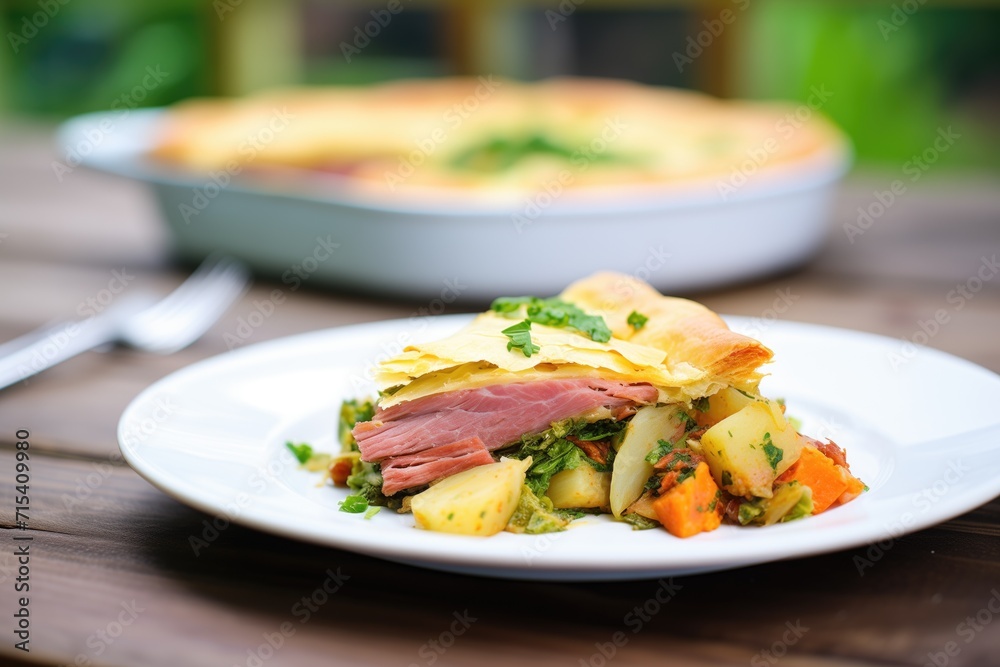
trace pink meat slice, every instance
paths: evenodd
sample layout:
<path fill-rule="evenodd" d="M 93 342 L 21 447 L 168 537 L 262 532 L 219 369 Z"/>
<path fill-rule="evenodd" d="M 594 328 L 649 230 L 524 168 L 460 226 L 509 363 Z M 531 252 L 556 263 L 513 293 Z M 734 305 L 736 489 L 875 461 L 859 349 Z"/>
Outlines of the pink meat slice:
<path fill-rule="evenodd" d="M 477 466 L 493 463 L 493 459 L 483 442 L 477 436 L 463 440 L 423 450 L 419 452 L 382 459 L 381 466 L 383 481 L 382 491 L 386 495 L 392 495 L 398 491 L 426 484 Z"/>
<path fill-rule="evenodd" d="M 549 428 L 552 422 L 582 415 L 601 407 L 613 408 L 656 402 L 659 392 L 650 384 L 634 384 L 598 379 L 578 378 L 495 385 L 433 395 L 377 411 L 372 421 L 358 424 L 353 432 L 364 460 L 373 461 L 410 454 L 475 437 L 479 438 L 489 452 L 516 441 L 523 435 L 538 433 Z"/>

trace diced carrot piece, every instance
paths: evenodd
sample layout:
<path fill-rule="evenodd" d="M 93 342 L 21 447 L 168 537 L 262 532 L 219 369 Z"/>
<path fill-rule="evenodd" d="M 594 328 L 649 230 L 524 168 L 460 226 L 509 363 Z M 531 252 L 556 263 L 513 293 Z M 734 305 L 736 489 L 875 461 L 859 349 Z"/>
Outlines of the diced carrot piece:
<path fill-rule="evenodd" d="M 793 481 L 797 481 L 812 490 L 813 514 L 821 513 L 835 503 L 848 488 L 848 483 L 843 477 L 840 471 L 844 469 L 836 464 L 828 457 L 812 446 L 807 446 L 802 449 L 799 459 L 777 479 L 775 483 L 783 483 Z"/>
<path fill-rule="evenodd" d="M 348 477 L 350 476 L 353 468 L 353 461 L 345 458 L 339 458 L 332 461 L 329 468 L 330 477 L 334 485 L 341 486 L 346 486 Z"/>
<path fill-rule="evenodd" d="M 655 500 L 652 504 L 657 516 L 662 524 L 671 534 L 682 538 L 718 528 L 721 522 L 722 510 L 721 493 L 712 476 L 708 465 L 704 462 L 700 462 L 692 475 Z"/>

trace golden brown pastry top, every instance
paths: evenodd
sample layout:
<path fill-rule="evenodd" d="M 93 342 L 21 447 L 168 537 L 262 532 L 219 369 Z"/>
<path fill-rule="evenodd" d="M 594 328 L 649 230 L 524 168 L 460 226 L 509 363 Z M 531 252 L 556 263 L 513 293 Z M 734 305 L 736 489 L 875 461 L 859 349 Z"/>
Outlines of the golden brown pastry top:
<path fill-rule="evenodd" d="M 152 157 L 203 172 L 236 166 L 247 173 L 305 169 L 336 172 L 361 191 L 379 194 L 441 188 L 501 196 L 537 192 L 544 182 L 556 180 L 566 189 L 612 190 L 626 186 L 685 187 L 694 182 L 711 185 L 751 165 L 754 173 L 787 169 L 805 161 L 844 154 L 846 142 L 838 130 L 815 114 L 805 122 L 788 123 L 791 105 L 724 101 L 694 92 L 652 87 L 623 81 L 564 78 L 529 84 L 484 77 L 401 81 L 365 87 L 302 88 L 270 91 L 243 98 L 190 100 L 170 108 L 163 121 Z"/>
<path fill-rule="evenodd" d="M 772 352 L 760 342 L 730 330 L 722 319 L 703 305 L 684 299 L 663 296 L 647 284 L 630 276 L 605 271 L 571 284 L 559 297 L 590 314 L 603 316 L 613 334 L 607 343 L 594 341 L 582 333 L 532 323 L 530 337 L 539 350 L 530 356 L 507 348 L 509 338 L 501 332 L 524 315 L 506 316 L 492 312 L 483 313 L 461 330 L 446 338 L 409 346 L 400 354 L 381 363 L 375 373 L 379 390 L 399 388 L 381 400 L 383 407 L 437 393 L 506 382 L 521 382 L 554 377 L 600 377 L 628 382 L 648 382 L 659 388 L 663 401 L 686 401 L 713 393 L 726 386 L 752 384 L 759 380 L 758 368 L 772 358 Z M 634 310 L 649 319 L 636 331 L 626 320 Z"/>
<path fill-rule="evenodd" d="M 601 272 L 570 285 L 561 295 L 564 300 L 577 304 L 586 311 L 604 316 L 615 337 L 637 344 L 664 350 L 669 359 L 682 360 L 715 376 L 727 378 L 734 385 L 749 379 L 761 365 L 772 359 L 772 351 L 755 339 L 732 331 L 718 315 L 700 303 L 686 299 L 662 295 L 648 284 L 634 277 L 612 272 Z M 649 319 L 638 331 L 626 322 L 633 310 Z"/>

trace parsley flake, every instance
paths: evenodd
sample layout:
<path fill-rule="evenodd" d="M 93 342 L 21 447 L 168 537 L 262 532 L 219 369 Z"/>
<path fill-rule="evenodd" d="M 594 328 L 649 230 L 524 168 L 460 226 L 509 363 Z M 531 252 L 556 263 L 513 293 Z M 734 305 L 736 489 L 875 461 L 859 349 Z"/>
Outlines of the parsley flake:
<path fill-rule="evenodd" d="M 517 317 L 524 307 L 527 321 L 542 325 L 574 330 L 587 336 L 596 342 L 608 342 L 613 334 L 602 316 L 588 314 L 577 306 L 557 298 L 542 299 L 535 297 L 500 297 L 491 304 L 492 311 L 511 318 Z"/>
<path fill-rule="evenodd" d="M 531 323 L 528 319 L 502 330 L 502 333 L 510 339 L 507 345 L 507 350 L 519 349 L 526 357 L 530 357 L 535 353 L 539 352 L 540 347 L 532 343 L 530 333 Z"/>
<path fill-rule="evenodd" d="M 721 490 L 717 490 L 715 494 L 711 503 L 708 508 L 710 512 L 715 511 L 716 508 L 721 497 Z"/>
<path fill-rule="evenodd" d="M 685 433 L 689 433 L 697 429 L 698 425 L 693 416 L 682 410 L 677 412 L 677 417 L 685 426 Z"/>
<path fill-rule="evenodd" d="M 342 501 L 340 501 L 340 511 L 344 512 L 357 514 L 365 512 L 369 506 L 368 502 L 362 495 L 349 495 Z"/>
<path fill-rule="evenodd" d="M 689 466 L 682 469 L 676 479 L 676 484 L 680 484 L 682 483 L 695 474 L 695 468 Z"/>
<path fill-rule="evenodd" d="M 771 436 L 769 432 L 764 434 L 763 449 L 770 465 L 776 472 L 776 468 L 783 458 L 783 450 L 775 445 L 771 440 Z"/>
<path fill-rule="evenodd" d="M 633 310 L 627 318 L 627 324 L 631 326 L 636 332 L 643 328 L 648 321 L 649 318 L 636 311 Z"/>
<path fill-rule="evenodd" d="M 313 456 L 313 449 L 309 444 L 305 443 L 296 444 L 290 441 L 286 441 L 286 446 L 289 450 L 301 464 L 305 464 Z"/>
<path fill-rule="evenodd" d="M 672 452 L 675 446 L 673 443 L 662 439 L 658 439 L 656 447 L 644 458 L 647 462 L 654 465 L 662 458 Z"/>

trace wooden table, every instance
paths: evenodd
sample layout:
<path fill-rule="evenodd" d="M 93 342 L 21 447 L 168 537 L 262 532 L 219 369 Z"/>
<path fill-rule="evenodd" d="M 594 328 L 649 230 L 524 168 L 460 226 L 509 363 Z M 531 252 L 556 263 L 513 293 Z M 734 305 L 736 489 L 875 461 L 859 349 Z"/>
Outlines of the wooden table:
<path fill-rule="evenodd" d="M 187 364 L 226 351 L 222 335 L 274 286 L 259 283 L 207 336 L 185 351 L 164 358 L 125 350 L 89 353 L 0 394 L 0 518 L 5 533 L 0 564 L 0 655 L 47 664 L 142 665 L 518 665 L 748 664 L 819 665 L 865 665 L 1000 664 L 1000 619 L 987 610 L 1000 591 L 1000 502 L 995 501 L 953 521 L 897 540 L 862 577 L 855 564 L 865 549 L 674 580 L 683 588 L 634 634 L 627 618 L 662 587 L 658 581 L 591 584 L 528 583 L 465 577 L 421 570 L 232 526 L 196 558 L 187 541 L 207 517 L 154 489 L 120 461 L 115 436 L 116 421 L 126 404 L 148 384 Z M 696 296 L 717 311 L 761 317 L 784 290 L 797 297 L 783 318 L 857 328 L 898 337 L 912 336 L 921 320 L 948 306 L 945 295 L 1000 249 L 1000 189 L 987 178 L 931 176 L 907 194 L 852 245 L 841 226 L 899 175 L 890 172 L 853 176 L 842 191 L 828 244 L 820 256 L 802 270 L 744 286 Z M 79 303 L 106 287 L 116 268 L 135 272 L 134 284 L 166 291 L 184 275 L 167 262 L 167 241 L 149 195 L 134 184 L 80 170 L 57 182 L 51 170 L 47 128 L 20 124 L 0 131 L 0 341 L 74 313 Z M 255 332 L 254 342 L 313 329 L 411 315 L 417 306 L 303 289 Z M 996 371 L 1000 369 L 1000 279 L 993 279 L 930 342 Z M 30 654 L 13 650 L 15 535 L 30 535 Z M 15 430 L 31 431 L 30 531 L 12 529 Z M 303 624 L 293 605 L 322 586 L 331 570 L 350 577 Z M 977 615 L 994 620 L 968 638 L 960 624 Z M 456 614 L 476 618 L 460 636 L 449 635 Z M 274 651 L 283 628 L 295 630 Z M 941 406 L 961 420 L 961 406 Z"/>

